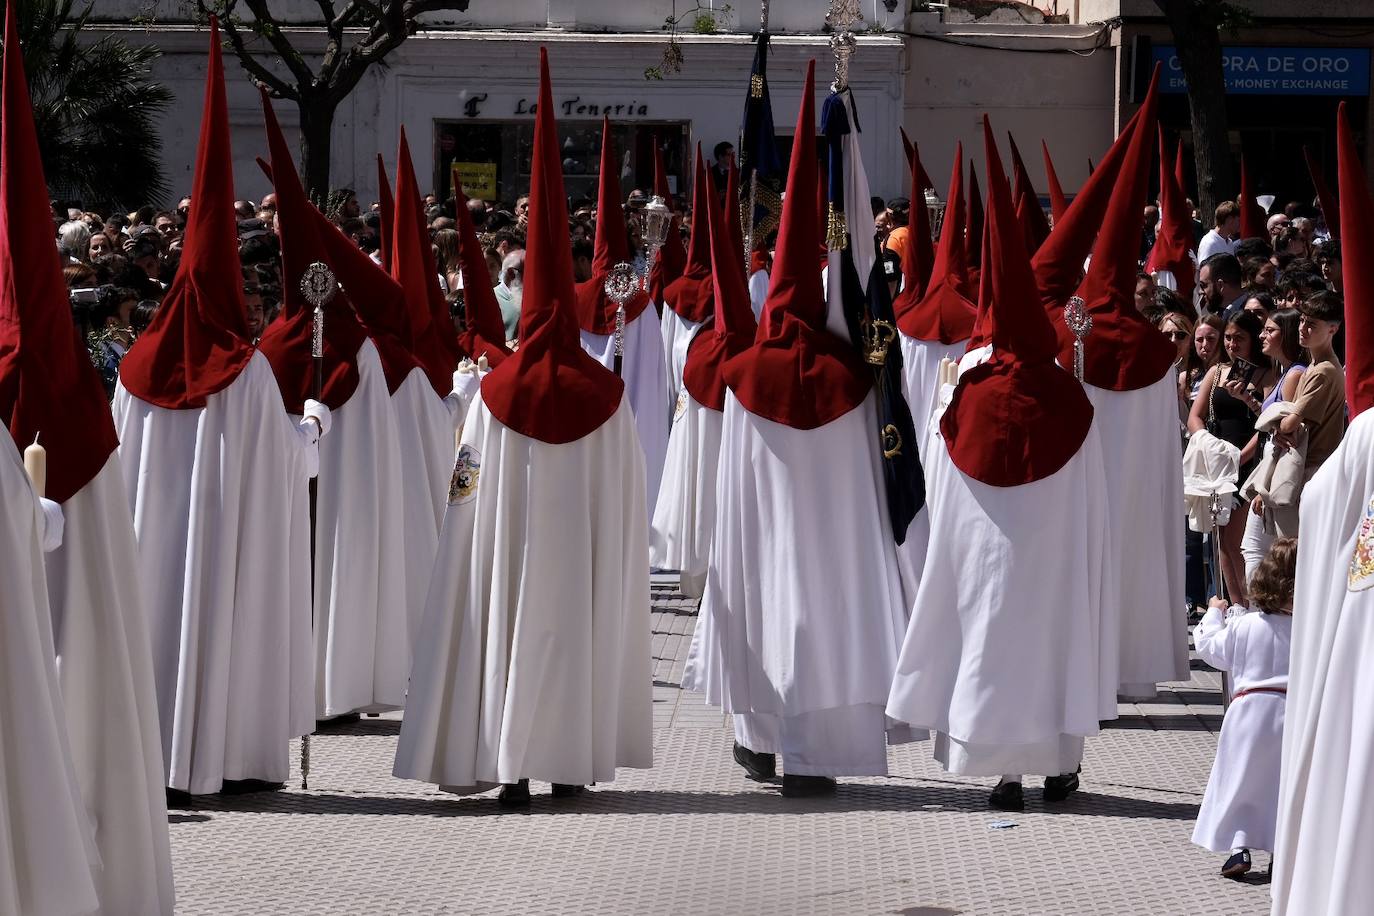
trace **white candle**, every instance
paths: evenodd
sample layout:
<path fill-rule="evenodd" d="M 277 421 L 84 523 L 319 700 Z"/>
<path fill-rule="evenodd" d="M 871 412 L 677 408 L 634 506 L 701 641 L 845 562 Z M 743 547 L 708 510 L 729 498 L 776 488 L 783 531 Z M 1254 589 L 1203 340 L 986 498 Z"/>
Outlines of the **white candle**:
<path fill-rule="evenodd" d="M 45 495 L 47 465 L 46 450 L 39 444 L 36 436 L 34 443 L 25 449 L 23 458 L 25 468 L 40 498 Z"/>

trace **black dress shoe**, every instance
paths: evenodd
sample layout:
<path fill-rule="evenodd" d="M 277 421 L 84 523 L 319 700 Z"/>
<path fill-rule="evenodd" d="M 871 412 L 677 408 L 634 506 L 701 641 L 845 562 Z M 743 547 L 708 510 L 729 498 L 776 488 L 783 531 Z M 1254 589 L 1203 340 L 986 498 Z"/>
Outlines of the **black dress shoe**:
<path fill-rule="evenodd" d="M 748 778 L 757 781 L 766 781 L 776 778 L 776 758 L 774 754 L 753 752 L 737 742 L 733 745 L 733 758 L 745 771 Z"/>
<path fill-rule="evenodd" d="M 552 783 L 552 796 L 555 798 L 572 798 L 582 795 L 585 789 L 584 785 L 576 784 L 564 784 Z"/>
<path fill-rule="evenodd" d="M 781 793 L 784 797 L 795 798 L 825 796 L 836 794 L 837 786 L 836 779 L 822 776 L 783 774 Z"/>
<path fill-rule="evenodd" d="M 166 806 L 170 809 L 178 809 L 185 810 L 194 808 L 193 800 L 193 796 L 188 792 L 168 787 L 166 790 Z"/>
<path fill-rule="evenodd" d="M 1024 799 L 1022 783 L 1018 782 L 1002 782 L 990 793 L 989 802 L 991 807 L 998 810 L 1019 812 L 1024 811 Z"/>
<path fill-rule="evenodd" d="M 518 783 L 503 785 L 497 799 L 500 806 L 504 808 L 524 808 L 529 806 L 531 800 L 528 779 L 521 779 Z"/>
<path fill-rule="evenodd" d="M 1251 856 L 1248 849 L 1242 849 L 1228 858 L 1221 870 L 1222 876 L 1232 879 L 1238 880 L 1250 871 L 1252 866 Z"/>
<path fill-rule="evenodd" d="M 1079 789 L 1080 785 L 1079 771 L 1069 774 L 1046 777 L 1043 792 L 1043 799 L 1048 802 L 1057 802 L 1065 800 L 1068 796 Z"/>
<path fill-rule="evenodd" d="M 218 794 L 225 795 L 239 795 L 278 791 L 284 788 L 284 783 L 267 781 L 258 779 L 245 779 L 243 780 L 223 780 L 221 788 Z"/>

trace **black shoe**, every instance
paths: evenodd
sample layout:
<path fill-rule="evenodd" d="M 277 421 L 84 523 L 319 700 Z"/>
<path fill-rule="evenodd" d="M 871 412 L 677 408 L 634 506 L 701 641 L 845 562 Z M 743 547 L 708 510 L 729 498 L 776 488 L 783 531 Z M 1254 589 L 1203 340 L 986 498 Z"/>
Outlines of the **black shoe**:
<path fill-rule="evenodd" d="M 517 784 L 504 784 L 497 798 L 500 807 L 512 809 L 529 807 L 530 803 L 529 779 L 521 779 Z"/>
<path fill-rule="evenodd" d="M 1046 777 L 1044 782 L 1043 799 L 1048 802 L 1057 802 L 1065 800 L 1068 796 L 1079 789 L 1080 785 L 1079 771 L 1069 774 Z"/>
<path fill-rule="evenodd" d="M 278 791 L 284 788 L 284 783 L 267 781 L 258 779 L 245 779 L 243 780 L 223 780 L 221 788 L 218 794 L 225 795 L 239 795 Z"/>
<path fill-rule="evenodd" d="M 776 778 L 776 759 L 774 754 L 757 753 L 736 742 L 733 747 L 733 758 L 745 771 L 748 778 L 755 781 L 766 781 Z"/>
<path fill-rule="evenodd" d="M 552 783 L 552 796 L 555 798 L 572 798 L 582 795 L 585 789 L 584 785 L 576 784 L 564 784 Z"/>
<path fill-rule="evenodd" d="M 1022 783 L 1018 782 L 1002 782 L 989 795 L 989 803 L 991 807 L 998 810 L 1019 812 L 1024 811 L 1024 799 Z"/>
<path fill-rule="evenodd" d="M 168 809 L 190 810 L 194 807 L 193 800 L 193 796 L 188 792 L 167 787 L 166 790 L 166 805 Z"/>
<path fill-rule="evenodd" d="M 836 794 L 837 786 L 836 779 L 820 776 L 783 774 L 781 793 L 784 797 L 795 798 L 824 796 Z"/>
<path fill-rule="evenodd" d="M 347 726 L 359 722 L 361 718 L 361 714 L 357 712 L 353 712 L 335 716 L 316 720 L 316 730 Z"/>
<path fill-rule="evenodd" d="M 1233 854 L 1224 864 L 1220 873 L 1224 877 L 1236 880 L 1240 879 L 1251 870 L 1252 864 L 1251 856 L 1248 849 L 1243 849 Z"/>

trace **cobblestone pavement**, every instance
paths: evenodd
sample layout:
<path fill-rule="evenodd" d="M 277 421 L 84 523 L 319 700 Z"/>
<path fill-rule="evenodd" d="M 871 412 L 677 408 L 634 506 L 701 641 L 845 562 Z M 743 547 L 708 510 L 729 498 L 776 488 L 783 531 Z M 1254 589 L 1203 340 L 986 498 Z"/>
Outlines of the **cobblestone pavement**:
<path fill-rule="evenodd" d="M 730 759 L 731 735 L 723 714 L 678 688 L 696 609 L 655 576 L 653 631 L 656 768 L 629 772 L 575 800 L 554 802 L 539 783 L 529 811 L 502 815 L 491 795 L 460 799 L 390 775 L 400 716 L 369 719 L 316 736 L 310 790 L 198 800 L 197 809 L 170 816 L 179 910 L 183 914 L 344 914 L 590 913 L 595 914 L 902 914 L 910 916 L 969 914 L 1150 914 L 1267 914 L 1268 879 L 1258 873 L 1242 884 L 1218 877 L 1221 859 L 1188 842 L 1221 727 L 1217 674 L 1195 662 L 1192 681 L 1169 686 L 1154 704 L 1123 705 L 1120 720 L 1088 744 L 1081 793 L 1047 810 L 1032 779 L 1025 814 L 1005 815 L 985 807 L 989 781 L 950 777 L 933 764 L 927 743 L 892 750 L 890 778 L 843 781 L 835 798 L 785 801 L 775 785 L 749 783 Z M 1268 855 L 1256 854 L 1257 873 L 1268 865 Z"/>

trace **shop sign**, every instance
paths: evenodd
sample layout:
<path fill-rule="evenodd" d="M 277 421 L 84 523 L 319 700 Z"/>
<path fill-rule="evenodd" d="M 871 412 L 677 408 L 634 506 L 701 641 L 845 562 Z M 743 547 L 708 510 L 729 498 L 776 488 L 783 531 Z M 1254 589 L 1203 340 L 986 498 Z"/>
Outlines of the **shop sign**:
<path fill-rule="evenodd" d="M 454 161 L 451 165 L 452 171 L 461 183 L 468 198 L 497 199 L 497 164 L 488 162 L 470 162 Z"/>
<path fill-rule="evenodd" d="M 584 117 L 601 118 L 647 117 L 649 113 L 648 105 L 632 99 L 619 101 L 604 99 L 584 100 L 580 95 L 555 102 L 559 117 L 569 118 Z M 537 111 L 537 102 L 526 98 L 519 98 L 512 113 L 517 116 L 533 116 Z"/>
<path fill-rule="evenodd" d="M 1305 48 L 1236 46 L 1223 48 L 1223 72 L 1227 94 L 1360 96 L 1369 94 L 1371 55 L 1369 48 L 1341 48 L 1309 47 Z M 1175 46 L 1162 45 L 1153 47 L 1152 62 L 1164 64 L 1159 90 L 1166 93 L 1184 93 L 1186 84 Z"/>

